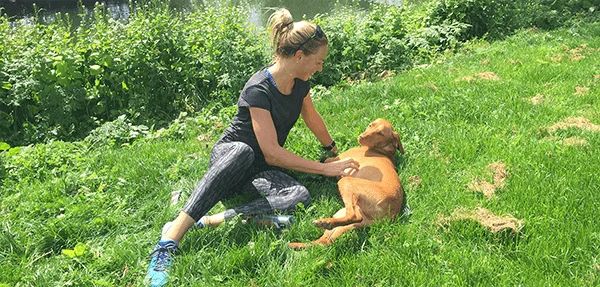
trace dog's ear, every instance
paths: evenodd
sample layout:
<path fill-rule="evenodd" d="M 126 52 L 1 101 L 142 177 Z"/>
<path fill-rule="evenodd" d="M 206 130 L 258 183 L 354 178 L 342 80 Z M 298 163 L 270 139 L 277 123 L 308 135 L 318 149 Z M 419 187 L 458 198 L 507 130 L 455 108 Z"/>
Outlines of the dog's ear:
<path fill-rule="evenodd" d="M 402 144 L 400 140 L 399 134 L 397 132 L 393 132 L 393 140 L 395 148 L 402 154 L 404 154 L 404 150 Z"/>

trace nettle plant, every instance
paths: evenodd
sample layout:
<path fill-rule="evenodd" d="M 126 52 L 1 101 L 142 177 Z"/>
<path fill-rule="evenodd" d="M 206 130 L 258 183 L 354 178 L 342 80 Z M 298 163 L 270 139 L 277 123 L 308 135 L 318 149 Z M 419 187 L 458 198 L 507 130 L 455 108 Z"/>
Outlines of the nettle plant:
<path fill-rule="evenodd" d="M 2 18 L 0 28 L 4 35 L 0 63 L 0 138 L 14 145 L 19 145 L 51 139 L 74 140 L 84 138 L 88 132 L 104 122 L 112 121 L 125 113 L 135 124 L 166 126 L 182 112 L 193 112 L 214 101 L 234 102 L 249 75 L 267 62 L 266 41 L 256 40 L 267 35 L 260 33 L 246 21 L 245 11 L 235 7 L 208 8 L 200 12 L 185 14 L 161 8 L 136 7 L 127 23 L 111 20 L 103 5 L 96 5 L 93 17 L 86 17 L 74 28 L 68 15 L 57 15 L 56 22 L 48 24 L 18 24 L 9 29 L 6 18 Z"/>
<path fill-rule="evenodd" d="M 359 12 L 351 9 L 342 9 L 331 15 L 316 17 L 315 21 L 321 25 L 329 40 L 329 54 L 322 73 L 317 74 L 313 77 L 315 82 L 326 86 L 330 86 L 338 83 L 342 80 L 351 79 L 360 79 L 373 78 L 387 70 L 402 70 L 412 66 L 406 43 L 406 30 L 402 21 L 403 8 L 383 5 L 374 5 L 372 10 Z"/>

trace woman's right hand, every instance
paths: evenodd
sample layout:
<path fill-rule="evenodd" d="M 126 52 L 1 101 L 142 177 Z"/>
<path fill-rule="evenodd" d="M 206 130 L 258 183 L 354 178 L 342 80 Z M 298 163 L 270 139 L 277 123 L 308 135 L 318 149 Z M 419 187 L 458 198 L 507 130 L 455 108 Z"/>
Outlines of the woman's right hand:
<path fill-rule="evenodd" d="M 351 158 L 341 159 L 343 160 L 331 161 L 324 164 L 324 170 L 322 174 L 326 176 L 333 177 L 338 177 L 349 176 L 356 172 L 360 166 L 359 162 Z"/>

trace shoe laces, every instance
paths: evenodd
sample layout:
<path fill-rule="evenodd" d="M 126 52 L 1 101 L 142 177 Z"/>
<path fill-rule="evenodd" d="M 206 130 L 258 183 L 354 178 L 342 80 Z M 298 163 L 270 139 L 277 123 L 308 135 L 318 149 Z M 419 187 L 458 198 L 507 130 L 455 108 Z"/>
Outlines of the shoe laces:
<path fill-rule="evenodd" d="M 156 259 L 154 269 L 156 271 L 163 271 L 168 268 L 170 264 L 171 254 L 176 252 L 179 248 L 175 244 L 170 242 L 164 245 L 157 245 L 153 251 L 149 255 L 149 257 L 153 257 Z"/>

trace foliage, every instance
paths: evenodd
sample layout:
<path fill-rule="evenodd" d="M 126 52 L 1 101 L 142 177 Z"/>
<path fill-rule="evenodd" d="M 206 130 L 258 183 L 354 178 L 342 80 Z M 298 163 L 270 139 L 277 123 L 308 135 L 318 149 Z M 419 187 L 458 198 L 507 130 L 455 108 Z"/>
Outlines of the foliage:
<path fill-rule="evenodd" d="M 528 16 L 531 18 L 531 24 L 537 27 L 545 29 L 551 29 L 559 27 L 564 23 L 570 20 L 575 15 L 582 14 L 586 15 L 597 14 L 600 9 L 600 4 L 598 1 L 588 0 L 537 0 L 531 2 Z"/>
<path fill-rule="evenodd" d="M 0 91 L 0 138 L 15 145 L 52 139 L 79 139 L 103 122 L 116 120 L 118 116 L 125 114 L 137 123 L 148 123 L 165 126 L 181 112 L 198 110 L 210 102 L 234 103 L 248 76 L 266 62 L 265 49 L 266 41 L 254 41 L 260 35 L 248 24 L 243 10 L 232 7 L 211 8 L 189 14 L 178 14 L 162 8 L 137 7 L 127 24 L 112 20 L 102 5 L 96 5 L 94 17 L 84 19 L 75 30 L 68 15 L 58 17 L 56 23 L 31 25 L 20 23 L 9 29 L 7 19 L 3 17 L 0 23 L 5 34 L 2 57 L 0 61 L 0 80 L 2 84 Z"/>
<path fill-rule="evenodd" d="M 526 27 L 528 23 L 522 23 L 528 20 L 520 12 L 527 1 L 491 0 L 440 0 L 431 2 L 429 14 L 426 20 L 429 25 L 451 24 L 457 22 L 469 25 L 462 35 L 461 41 L 473 38 L 487 36 L 491 38 L 499 38 L 509 34 L 517 28 Z"/>
<path fill-rule="evenodd" d="M 247 10 L 230 5 L 199 5 L 196 10 L 183 12 L 170 8 L 174 2 L 145 1 L 149 4 L 137 5 L 126 23 L 112 20 L 103 4 L 96 5 L 93 15 L 77 15 L 81 18 L 57 14 L 56 21 L 48 24 L 27 23 L 23 21 L 11 23 L 5 15 L 0 18 L 0 141 L 16 146 L 53 140 L 81 140 L 105 122 L 113 122 L 124 114 L 132 125 L 165 128 L 182 113 L 191 114 L 211 105 L 232 106 L 249 76 L 272 59 L 266 33 L 247 22 Z M 368 12 L 342 8 L 329 15 L 319 15 L 313 20 L 322 25 L 330 40 L 329 55 L 322 72 L 313 76 L 313 83 L 326 86 L 342 85 L 357 80 L 383 78 L 416 65 L 428 64 L 439 56 L 455 52 L 468 40 L 480 37 L 494 39 L 509 35 L 517 29 L 530 27 L 549 28 L 557 27 L 575 15 L 597 15 L 598 4 L 589 0 L 547 0 L 525 1 L 491 0 L 430 0 L 421 4 L 398 7 L 374 4 Z"/>
<path fill-rule="evenodd" d="M 115 121 L 106 122 L 99 127 L 91 131 L 84 141 L 88 143 L 92 146 L 96 145 L 109 146 L 120 145 L 131 142 L 137 138 L 141 138 L 148 133 L 148 127 L 142 125 L 136 126 L 126 120 L 126 115 L 121 115 Z"/>
<path fill-rule="evenodd" d="M 562 0 L 558 1 L 550 0 L 520 1 L 500 0 L 435 0 L 426 4 L 429 8 L 425 19 L 425 26 L 461 23 L 470 25 L 461 35 L 460 41 L 484 36 L 493 39 L 502 38 L 513 33 L 517 29 L 535 26 L 544 29 L 552 29 L 558 27 L 578 13 L 593 13 L 600 8 L 600 4 L 587 0 Z"/>
<path fill-rule="evenodd" d="M 407 45 L 411 49 L 415 62 L 426 60 L 426 61 L 434 57 L 438 54 L 447 51 L 455 51 L 464 43 L 461 39 L 464 32 L 468 29 L 469 25 L 467 24 L 456 22 L 451 23 L 443 23 L 439 25 L 432 25 L 415 30 L 408 38 Z"/>
<path fill-rule="evenodd" d="M 374 5 L 371 10 L 362 12 L 350 9 L 342 9 L 331 15 L 317 17 L 315 21 L 321 25 L 329 40 L 329 52 L 326 64 L 322 72 L 314 76 L 314 81 L 320 84 L 328 86 L 333 85 L 347 78 L 354 79 L 371 79 L 385 71 L 390 70 L 398 71 L 406 69 L 411 66 L 410 54 L 406 46 L 406 30 L 402 22 L 403 8 L 385 5 Z"/>

